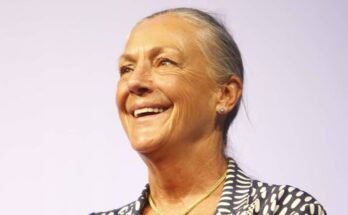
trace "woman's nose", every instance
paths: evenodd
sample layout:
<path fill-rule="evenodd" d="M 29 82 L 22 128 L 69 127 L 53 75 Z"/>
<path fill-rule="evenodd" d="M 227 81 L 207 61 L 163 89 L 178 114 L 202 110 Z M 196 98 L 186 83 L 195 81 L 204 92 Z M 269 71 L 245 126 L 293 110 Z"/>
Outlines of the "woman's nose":
<path fill-rule="evenodd" d="M 151 92 L 153 87 L 152 84 L 152 80 L 151 73 L 149 69 L 145 67 L 140 67 L 142 68 L 136 68 L 132 73 L 128 79 L 128 89 L 130 93 L 140 96 L 142 96 Z"/>

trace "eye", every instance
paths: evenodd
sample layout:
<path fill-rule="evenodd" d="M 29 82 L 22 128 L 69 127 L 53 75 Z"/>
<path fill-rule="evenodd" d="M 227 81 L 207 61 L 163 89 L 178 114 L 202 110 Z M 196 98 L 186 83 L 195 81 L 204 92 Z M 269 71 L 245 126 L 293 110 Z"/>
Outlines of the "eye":
<path fill-rule="evenodd" d="M 120 68 L 120 72 L 121 76 L 132 71 L 134 69 L 130 66 L 132 65 L 124 65 L 126 66 L 121 66 Z"/>
<path fill-rule="evenodd" d="M 175 61 L 174 63 L 174 61 L 167 58 L 160 58 L 159 61 L 158 65 L 161 66 L 176 65 L 177 65 Z"/>

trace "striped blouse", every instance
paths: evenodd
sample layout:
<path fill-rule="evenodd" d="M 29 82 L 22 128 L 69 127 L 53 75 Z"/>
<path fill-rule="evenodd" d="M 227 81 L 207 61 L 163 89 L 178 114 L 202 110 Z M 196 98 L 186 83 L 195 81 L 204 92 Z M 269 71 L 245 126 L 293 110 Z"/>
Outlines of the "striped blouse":
<path fill-rule="evenodd" d="M 241 169 L 237 165 L 234 160 L 230 158 L 229 160 L 227 173 L 224 184 L 223 191 L 216 209 L 214 215 L 271 215 L 275 214 L 280 215 L 326 215 L 326 212 L 316 199 L 309 194 L 294 187 L 285 185 L 272 185 L 255 180 L 253 180 L 245 175 Z M 148 204 L 147 198 L 149 191 L 149 186 L 146 185 L 139 198 L 135 201 L 118 209 L 105 212 L 93 213 L 89 215 L 141 215 L 144 206 Z"/>

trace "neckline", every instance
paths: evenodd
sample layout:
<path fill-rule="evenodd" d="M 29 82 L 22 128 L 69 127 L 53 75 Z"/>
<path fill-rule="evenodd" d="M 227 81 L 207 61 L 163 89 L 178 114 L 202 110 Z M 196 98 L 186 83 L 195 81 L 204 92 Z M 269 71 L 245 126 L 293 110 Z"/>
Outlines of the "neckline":
<path fill-rule="evenodd" d="M 227 158 L 228 162 L 227 171 L 223 186 L 223 190 L 216 208 L 214 215 L 230 215 L 234 214 L 244 208 L 248 203 L 249 199 L 249 195 L 251 184 L 251 179 L 245 175 L 243 171 L 239 168 L 235 161 L 230 157 Z M 141 195 L 135 203 L 131 214 L 136 215 L 140 215 L 143 210 L 148 203 L 149 205 L 148 199 L 149 189 L 149 184 L 146 184 L 144 189 L 141 194 Z"/>

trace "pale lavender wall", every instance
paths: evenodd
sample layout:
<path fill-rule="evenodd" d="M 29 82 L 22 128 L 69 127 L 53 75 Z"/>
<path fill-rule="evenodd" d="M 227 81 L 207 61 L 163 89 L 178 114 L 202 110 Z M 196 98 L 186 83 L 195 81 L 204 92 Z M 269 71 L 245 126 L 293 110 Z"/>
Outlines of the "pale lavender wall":
<path fill-rule="evenodd" d="M 267 182 L 297 186 L 313 194 L 326 208 L 330 214 L 343 214 L 345 210 L 348 177 L 347 172 L 347 94 L 348 18 L 346 1 L 252 1 L 166 1 L 107 1 L 73 0 L 49 1 L 39 0 L 25 1 L 13 0 L 0 3 L 0 192 L 0 214 L 68 215 L 87 214 L 95 210 L 112 209 L 127 203 L 137 197 L 146 181 L 146 169 L 136 153 L 132 151 L 118 120 L 114 103 L 114 94 L 117 77 L 116 60 L 121 51 L 129 30 L 136 21 L 153 12 L 170 7 L 193 6 L 220 14 L 232 31 L 244 57 L 246 72 L 245 99 L 250 121 L 246 119 L 245 111 L 241 112 L 233 128 L 229 153 L 235 157 L 248 174 Z"/>

